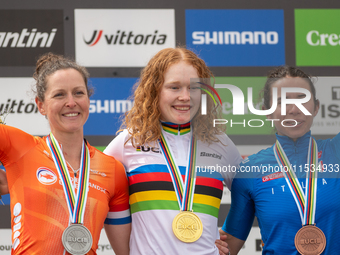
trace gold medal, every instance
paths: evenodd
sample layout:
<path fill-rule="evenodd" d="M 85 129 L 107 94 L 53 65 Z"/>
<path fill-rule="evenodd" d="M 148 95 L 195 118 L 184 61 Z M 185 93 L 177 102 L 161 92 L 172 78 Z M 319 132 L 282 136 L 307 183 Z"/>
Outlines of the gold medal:
<path fill-rule="evenodd" d="M 173 221 L 172 226 L 173 231 L 175 235 L 180 241 L 188 243 L 194 242 L 199 239 L 203 232 L 203 225 L 200 219 L 197 215 L 192 212 L 188 211 L 182 211 L 178 214 L 177 214 Z"/>
<path fill-rule="evenodd" d="M 296 248 L 300 254 L 307 255 L 319 255 L 324 251 L 326 244 L 326 239 L 324 234 L 321 229 L 313 225 L 306 225 L 301 228 L 297 233 L 295 237 L 295 244 Z"/>

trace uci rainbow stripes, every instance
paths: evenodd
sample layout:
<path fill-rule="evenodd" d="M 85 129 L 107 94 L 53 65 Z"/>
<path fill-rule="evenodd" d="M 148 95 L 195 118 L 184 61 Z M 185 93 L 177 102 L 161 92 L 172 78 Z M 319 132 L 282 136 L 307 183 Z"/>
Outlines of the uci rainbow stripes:
<path fill-rule="evenodd" d="M 71 223 L 83 224 L 84 219 L 84 215 L 88 192 L 89 187 L 90 163 L 90 157 L 88 148 L 83 140 L 82 148 L 78 184 L 78 189 L 76 194 L 73 187 L 70 175 L 68 171 L 67 165 L 60 147 L 57 141 L 51 132 L 50 134 L 46 139 L 47 144 L 51 151 L 53 160 L 58 171 L 59 176 L 61 180 L 68 207 L 69 213 L 70 213 Z"/>
<path fill-rule="evenodd" d="M 294 198 L 300 214 L 301 222 L 305 225 L 313 225 L 315 222 L 316 200 L 317 188 L 317 175 L 319 170 L 318 161 L 318 153 L 317 144 L 315 140 L 311 137 L 310 139 L 308 152 L 307 165 L 305 165 L 310 167 L 306 171 L 306 185 L 305 192 L 302 188 L 294 171 L 293 170 L 288 158 L 285 153 L 281 145 L 278 140 L 273 148 L 276 159 L 281 168 L 291 192 Z"/>
<path fill-rule="evenodd" d="M 169 145 L 167 142 L 165 137 L 163 133 L 161 133 L 161 138 L 159 141 L 160 147 L 164 156 L 169 172 L 171 176 L 178 202 L 181 211 L 190 211 L 192 210 L 194 191 L 195 187 L 196 175 L 195 169 L 196 163 L 196 159 L 197 141 L 195 137 L 191 136 L 189 150 L 189 154 L 188 152 L 189 157 L 188 164 L 186 168 L 186 172 L 185 179 L 184 183 L 179 169 L 174 159 L 173 154 Z"/>

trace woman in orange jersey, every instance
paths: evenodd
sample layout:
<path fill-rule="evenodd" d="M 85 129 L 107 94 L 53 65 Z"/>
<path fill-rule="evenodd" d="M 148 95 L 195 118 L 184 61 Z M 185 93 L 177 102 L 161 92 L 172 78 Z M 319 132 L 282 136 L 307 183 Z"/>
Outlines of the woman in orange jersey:
<path fill-rule="evenodd" d="M 160 51 L 152 58 L 143 70 L 137 87 L 134 94 L 134 106 L 125 118 L 125 130 L 118 135 L 109 145 L 104 152 L 115 157 L 124 164 L 129 179 L 130 191 L 130 202 L 132 217 L 132 229 L 130 243 L 131 255 L 167 255 L 180 254 L 213 255 L 224 254 L 230 251 L 225 247 L 221 246 L 222 242 L 218 238 L 217 218 L 223 189 L 223 181 L 230 187 L 233 175 L 225 167 L 236 167 L 241 160 L 240 156 L 232 141 L 227 137 L 223 130 L 213 127 L 213 119 L 218 117 L 217 113 L 220 107 L 210 95 L 206 100 L 208 113 L 201 115 L 201 94 L 208 92 L 212 94 L 214 90 L 209 84 L 212 74 L 202 59 L 191 51 L 183 48 L 168 48 Z M 213 167 L 211 171 L 207 170 L 207 166 Z"/>
<path fill-rule="evenodd" d="M 35 81 L 36 103 L 41 114 L 47 118 L 52 132 L 47 136 L 42 138 L 32 136 L 16 128 L 0 124 L 0 160 L 6 169 L 9 191 L 11 198 L 12 254 L 96 254 L 100 233 L 104 224 L 107 235 L 116 254 L 128 255 L 129 251 L 128 242 L 130 234 L 130 214 L 129 209 L 128 184 L 124 169 L 121 163 L 95 149 L 83 138 L 83 127 L 89 115 L 89 110 L 91 90 L 87 87 L 88 73 L 85 68 L 80 66 L 73 61 L 60 56 L 50 53 L 41 57 L 37 62 L 36 71 L 34 75 Z"/>

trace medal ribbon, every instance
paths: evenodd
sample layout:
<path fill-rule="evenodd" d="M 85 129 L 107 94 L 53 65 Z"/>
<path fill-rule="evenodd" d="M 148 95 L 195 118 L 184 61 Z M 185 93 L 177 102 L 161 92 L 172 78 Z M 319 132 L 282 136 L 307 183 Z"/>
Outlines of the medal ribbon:
<path fill-rule="evenodd" d="M 317 179 L 318 153 L 317 144 L 315 140 L 311 137 L 310 139 L 308 153 L 307 164 L 309 168 L 306 175 L 306 187 L 304 192 L 297 178 L 295 173 L 292 168 L 288 158 L 285 153 L 278 139 L 273 149 L 277 161 L 280 166 L 283 173 L 286 181 L 294 198 L 300 214 L 301 222 L 305 225 L 313 225 L 315 222 L 316 198 L 317 188 Z"/>
<path fill-rule="evenodd" d="M 65 160 L 61 149 L 57 141 L 51 132 L 50 135 L 46 138 L 47 144 L 51 151 L 53 160 L 58 171 L 59 176 L 61 180 L 68 207 L 69 212 L 71 217 L 71 222 L 74 223 L 82 224 L 84 220 L 85 205 L 86 205 L 89 186 L 90 162 L 90 157 L 88 148 L 83 140 L 80 165 L 77 195 L 73 188 L 71 178 L 68 171 L 67 165 Z"/>
<path fill-rule="evenodd" d="M 160 147 L 164 156 L 173 184 L 177 198 L 179 206 L 182 211 L 191 211 L 192 209 L 193 199 L 195 186 L 196 174 L 195 169 L 196 161 L 197 139 L 191 135 L 189 150 L 189 154 L 188 152 L 189 157 L 188 164 L 186 168 L 186 172 L 184 184 L 181 175 L 179 168 L 176 163 L 174 159 L 173 154 L 169 145 L 166 140 L 165 136 L 161 132 L 161 138 L 159 141 Z"/>

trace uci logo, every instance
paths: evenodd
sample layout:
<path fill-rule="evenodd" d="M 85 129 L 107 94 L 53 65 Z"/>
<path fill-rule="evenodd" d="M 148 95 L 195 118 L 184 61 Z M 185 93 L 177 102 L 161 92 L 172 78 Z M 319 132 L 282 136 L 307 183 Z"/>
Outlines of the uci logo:
<path fill-rule="evenodd" d="M 136 151 L 140 151 L 138 152 L 142 151 L 145 152 L 149 152 L 150 150 L 155 153 L 160 153 L 160 152 L 159 148 L 146 146 L 137 146 Z"/>

